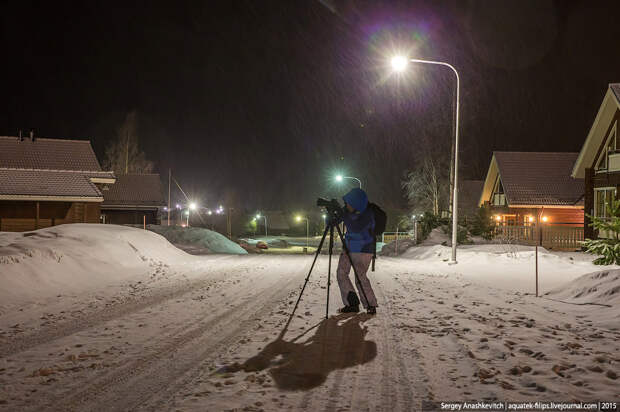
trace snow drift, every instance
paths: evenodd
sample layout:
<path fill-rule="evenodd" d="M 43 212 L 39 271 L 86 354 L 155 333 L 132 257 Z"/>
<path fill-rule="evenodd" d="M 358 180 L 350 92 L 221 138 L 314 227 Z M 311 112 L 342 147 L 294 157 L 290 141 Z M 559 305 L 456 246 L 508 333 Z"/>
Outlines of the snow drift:
<path fill-rule="evenodd" d="M 196 254 L 216 253 L 233 254 L 246 254 L 248 252 L 239 245 L 217 232 L 202 228 L 195 228 L 193 227 L 185 228 L 174 226 L 147 225 L 147 229 L 165 237 L 170 242 L 189 253 Z"/>
<path fill-rule="evenodd" d="M 126 279 L 134 275 L 146 272 L 155 262 L 168 264 L 185 262 L 192 257 L 169 243 L 165 238 L 152 232 L 124 226 L 91 224 L 70 224 L 56 226 L 31 232 L 19 233 L 0 232 L 0 309 L 8 305 L 62 293 L 69 293 L 81 290 L 91 289 Z"/>
<path fill-rule="evenodd" d="M 584 275 L 561 287 L 555 289 L 544 295 L 554 299 L 568 301 L 575 303 L 590 303 L 605 304 L 615 306 L 620 306 L 620 270 L 615 269 L 600 271 Z"/>

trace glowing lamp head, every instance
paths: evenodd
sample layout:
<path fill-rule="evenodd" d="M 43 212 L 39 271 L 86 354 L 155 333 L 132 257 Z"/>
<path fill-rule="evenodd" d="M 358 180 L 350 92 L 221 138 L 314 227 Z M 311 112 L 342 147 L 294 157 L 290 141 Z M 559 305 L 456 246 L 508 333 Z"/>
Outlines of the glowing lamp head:
<path fill-rule="evenodd" d="M 322 217 L 324 219 L 328 216 L 325 214 L 323 214 Z"/>
<path fill-rule="evenodd" d="M 403 72 L 406 68 L 408 63 L 408 59 L 404 56 L 393 56 L 391 60 L 391 65 L 394 71 L 399 72 Z"/>
<path fill-rule="evenodd" d="M 496 214 L 495 219 L 496 221 L 500 221 L 501 220 L 501 216 L 497 215 Z"/>
<path fill-rule="evenodd" d="M 189 209 L 194 210 L 195 210 L 197 206 L 196 203 L 193 202 L 189 204 Z"/>
<path fill-rule="evenodd" d="M 543 222 L 547 222 L 548 221 L 548 217 L 547 216 L 543 216 L 542 219 Z"/>
<path fill-rule="evenodd" d="M 534 221 L 534 217 L 533 216 L 529 216 L 528 219 L 529 222 L 533 222 Z"/>
<path fill-rule="evenodd" d="M 343 178 L 343 176 L 341 175 L 337 175 L 335 178 L 336 181 L 338 182 L 342 182 Z"/>
<path fill-rule="evenodd" d="M 259 215 L 258 213 L 256 216 L 256 219 L 260 219 L 261 217 L 260 213 Z"/>
<path fill-rule="evenodd" d="M 297 222 L 300 222 L 302 220 L 301 216 L 296 216 L 296 218 L 295 218 Z"/>
<path fill-rule="evenodd" d="M 212 211 L 210 209 L 208 212 L 208 215 L 212 215 Z"/>

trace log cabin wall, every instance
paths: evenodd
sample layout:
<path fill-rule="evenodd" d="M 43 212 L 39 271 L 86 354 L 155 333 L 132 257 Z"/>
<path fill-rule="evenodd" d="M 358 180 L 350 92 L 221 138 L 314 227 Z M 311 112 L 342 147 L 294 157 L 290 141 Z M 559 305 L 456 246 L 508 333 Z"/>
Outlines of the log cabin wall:
<path fill-rule="evenodd" d="M 75 202 L 23 201 L 0 201 L 0 231 L 7 231 L 14 232 L 29 231 L 58 225 L 68 223 L 99 223 L 100 219 L 100 204 L 91 202 Z M 38 215 L 37 212 L 37 203 L 38 205 Z"/>

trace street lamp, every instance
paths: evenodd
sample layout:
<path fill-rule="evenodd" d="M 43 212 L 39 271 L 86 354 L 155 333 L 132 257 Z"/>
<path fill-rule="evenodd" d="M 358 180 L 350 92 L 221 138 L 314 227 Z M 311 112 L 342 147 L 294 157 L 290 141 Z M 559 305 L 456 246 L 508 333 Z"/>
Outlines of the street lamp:
<path fill-rule="evenodd" d="M 262 216 L 259 214 L 257 214 L 256 217 L 256 219 L 264 218 L 265 222 L 265 236 L 267 236 L 267 218 L 266 216 Z"/>
<path fill-rule="evenodd" d="M 450 64 L 443 62 L 409 58 L 404 56 L 394 56 L 391 60 L 392 68 L 399 73 L 405 70 L 409 62 L 428 64 L 439 65 L 450 68 L 456 76 L 456 105 L 455 132 L 454 155 L 454 182 L 453 193 L 452 216 L 453 221 L 452 236 L 452 258 L 449 264 L 456 264 L 456 249 L 458 225 L 458 154 L 459 132 L 459 115 L 460 93 L 460 82 L 459 75 L 455 67 Z"/>
<path fill-rule="evenodd" d="M 189 227 L 189 224 L 190 210 L 195 210 L 197 207 L 196 203 L 192 202 L 188 205 L 188 208 L 186 212 L 187 217 L 186 226 L 187 227 Z"/>
<path fill-rule="evenodd" d="M 327 215 L 326 214 L 322 214 L 323 222 L 324 220 L 324 225 L 323 230 L 325 230 L 326 226 L 326 219 Z"/>
<path fill-rule="evenodd" d="M 350 179 L 355 180 L 359 183 L 359 187 L 361 190 L 362 186 L 361 180 L 355 177 L 351 177 L 347 176 L 337 175 L 335 178 L 337 182 L 342 182 L 344 178 L 345 179 Z"/>
<path fill-rule="evenodd" d="M 307 228 L 306 235 L 306 251 L 308 250 L 309 244 L 309 222 L 308 218 L 305 218 L 300 216 L 296 216 L 296 221 L 299 222 L 303 220 L 307 221 L 306 222 L 306 230 Z"/>

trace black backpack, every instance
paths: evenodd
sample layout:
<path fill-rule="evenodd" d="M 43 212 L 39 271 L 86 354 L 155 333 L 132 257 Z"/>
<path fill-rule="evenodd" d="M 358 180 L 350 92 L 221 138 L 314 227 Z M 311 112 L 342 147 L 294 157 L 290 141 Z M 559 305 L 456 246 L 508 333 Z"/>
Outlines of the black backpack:
<path fill-rule="evenodd" d="M 376 270 L 375 269 L 376 249 L 377 238 L 381 237 L 386 228 L 387 220 L 387 216 L 385 212 L 379 206 L 374 203 L 369 202 L 368 207 L 374 212 L 375 225 L 374 232 L 370 233 L 374 240 L 373 254 L 372 267 L 372 271 Z"/>

